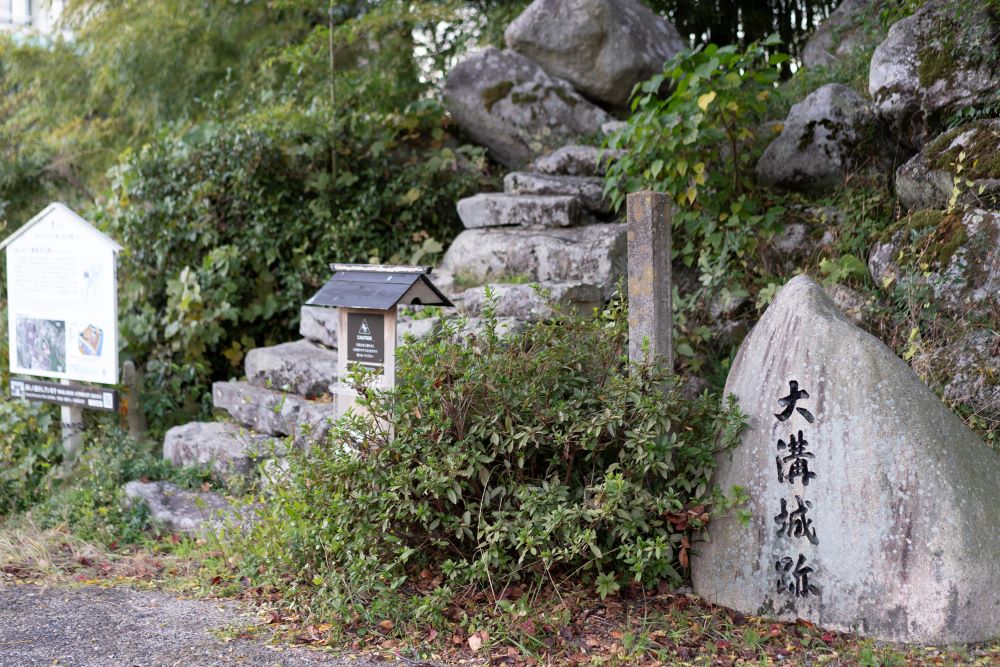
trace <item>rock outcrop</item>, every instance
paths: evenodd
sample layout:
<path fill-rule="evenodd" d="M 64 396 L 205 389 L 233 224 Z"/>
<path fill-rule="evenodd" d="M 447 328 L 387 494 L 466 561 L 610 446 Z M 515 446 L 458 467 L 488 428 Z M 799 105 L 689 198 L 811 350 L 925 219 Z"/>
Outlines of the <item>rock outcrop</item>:
<path fill-rule="evenodd" d="M 994 53 L 1000 34 L 985 4 L 949 2 L 945 0 L 929 0 L 914 14 L 893 24 L 886 38 L 874 51 L 869 70 L 869 91 L 880 113 L 890 121 L 902 144 L 918 149 L 940 125 L 947 113 L 989 99 L 1000 86 L 1000 70 Z"/>
<path fill-rule="evenodd" d="M 780 135 L 767 148 L 757 163 L 756 176 L 759 183 L 772 187 L 800 190 L 828 190 L 841 182 L 847 170 L 857 162 L 855 158 L 860 143 L 866 139 L 871 148 L 879 145 L 878 130 L 870 104 L 855 91 L 842 84 L 827 84 L 814 92 L 791 108 Z"/>
<path fill-rule="evenodd" d="M 802 51 L 801 59 L 804 66 L 810 68 L 833 65 L 849 57 L 856 51 L 866 46 L 869 38 L 865 30 L 867 17 L 872 19 L 869 23 L 877 23 L 878 19 L 876 10 L 882 4 L 877 0 L 843 0 L 808 40 Z"/>
<path fill-rule="evenodd" d="M 497 161 L 514 168 L 523 166 L 534 158 L 583 136 L 599 132 L 602 124 L 612 119 L 606 112 L 585 99 L 566 82 L 550 76 L 534 62 L 513 51 L 496 49 L 491 47 L 468 56 L 449 72 L 444 89 L 445 102 L 454 119 L 475 141 L 486 147 Z"/>
<path fill-rule="evenodd" d="M 567 80 L 586 97 L 612 107 L 625 108 L 634 85 L 662 71 L 665 62 L 687 46 L 677 29 L 637 0 L 535 0 L 507 29 L 505 35 L 507 46 L 537 63 L 551 75 Z"/>
<path fill-rule="evenodd" d="M 956 204 L 994 210 L 1000 208 L 1000 141 L 1000 120 L 989 119 L 959 126 L 946 132 L 931 141 L 917 154 L 897 170 L 895 182 L 896 195 L 902 204 L 910 210 L 933 209 L 946 209 L 954 196 Z"/>
<path fill-rule="evenodd" d="M 989 421 L 1000 421 L 1000 333 L 987 329 L 977 329 L 968 332 L 961 338 L 939 351 L 931 362 L 937 374 L 944 376 L 943 398 L 949 402 L 965 404 L 977 415 Z"/>
<path fill-rule="evenodd" d="M 1000 547 L 1000 532 L 990 528 L 1000 522 L 1000 456 L 973 434 L 886 346 L 845 319 L 820 287 L 802 275 L 787 283 L 739 349 L 724 392 L 735 395 L 749 422 L 737 448 L 719 454 L 715 481 L 724 491 L 740 485 L 749 495 L 749 524 L 732 515 L 712 519 L 705 544 L 698 544 L 692 566 L 695 591 L 710 601 L 750 614 L 807 620 L 829 629 L 857 632 L 885 640 L 939 644 L 982 641 L 1000 636 L 1000 593 L 995 585 Z"/>
<path fill-rule="evenodd" d="M 953 315 L 1000 318 L 1000 213 L 972 209 L 962 213 L 946 213 L 939 211 L 921 211 L 910 215 L 890 240 L 875 245 L 870 255 L 868 265 L 871 276 L 877 284 L 888 285 L 894 280 L 903 279 L 928 287 L 936 306 Z M 905 263 L 918 263 L 919 271 L 915 271 Z M 918 239 L 916 248 L 912 244 L 914 235 Z M 902 256 L 903 268 L 896 262 Z"/>

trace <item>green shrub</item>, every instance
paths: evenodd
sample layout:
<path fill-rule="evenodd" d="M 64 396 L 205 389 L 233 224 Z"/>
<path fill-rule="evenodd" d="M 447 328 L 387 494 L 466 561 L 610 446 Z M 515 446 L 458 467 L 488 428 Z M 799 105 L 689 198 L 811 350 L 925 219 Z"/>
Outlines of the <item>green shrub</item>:
<path fill-rule="evenodd" d="M 125 544 L 139 541 L 149 526 L 148 512 L 142 504 L 126 505 L 123 486 L 128 482 L 145 478 L 172 481 L 186 487 L 198 485 L 209 479 L 209 472 L 197 469 L 179 469 L 153 452 L 148 444 L 138 442 L 117 426 L 96 425 L 86 432 L 84 448 L 72 472 L 32 509 L 32 517 L 43 529 L 66 524 L 75 536 L 87 541 Z"/>
<path fill-rule="evenodd" d="M 142 403 L 157 430 L 207 411 L 207 381 L 241 374 L 240 362 L 248 348 L 285 341 L 294 335 L 300 305 L 328 278 L 330 261 L 384 261 L 419 248 L 429 237 L 449 241 L 459 227 L 453 201 L 472 190 L 479 173 L 459 166 L 482 158 L 479 150 L 445 147 L 441 108 L 423 102 L 399 113 L 386 115 L 354 114 L 327 128 L 318 118 L 293 114 L 268 119 L 252 118 L 223 125 L 205 125 L 183 135 L 170 134 L 132 155 L 114 172 L 114 196 L 102 211 L 103 225 L 125 247 L 121 268 L 121 323 L 128 354 L 144 364 L 147 384 Z"/>
<path fill-rule="evenodd" d="M 55 486 L 56 472 L 62 461 L 62 448 L 58 412 L 54 407 L 13 399 L 0 400 L 0 517 L 11 515 L 29 507 L 44 497 Z"/>
<path fill-rule="evenodd" d="M 754 190 L 753 168 L 768 137 L 755 134 L 763 118 L 786 56 L 768 55 L 766 48 L 779 42 L 772 38 L 741 51 L 737 47 L 709 45 L 680 53 L 665 64 L 663 72 L 636 87 L 632 101 L 633 112 L 624 128 L 607 139 L 609 148 L 627 150 L 627 155 L 613 164 L 607 173 L 605 190 L 619 208 L 628 193 L 647 188 L 668 194 L 676 204 L 673 221 L 675 256 L 689 266 L 697 265 L 705 285 L 740 285 L 748 272 L 753 274 L 759 259 L 756 253 L 759 243 L 778 229 L 783 208 Z M 665 84 L 672 89 L 667 97 L 659 95 Z"/>
<path fill-rule="evenodd" d="M 398 588 L 425 567 L 442 574 L 444 590 L 434 594 L 446 600 L 450 588 L 471 585 L 498 591 L 515 581 L 540 582 L 585 570 L 606 594 L 613 579 L 622 578 L 645 585 L 664 580 L 677 584 L 684 578 L 689 544 L 724 499 L 710 484 L 714 450 L 734 444 L 743 422 L 733 401 L 724 407 L 708 393 L 693 401 L 679 397 L 679 379 L 662 366 L 631 366 L 626 358 L 626 314 L 616 307 L 597 320 L 569 319 L 531 325 L 521 335 L 498 335 L 495 319 L 488 315 L 481 334 L 458 336 L 461 324 L 447 325 L 439 336 L 403 347 L 397 360 L 401 383 L 393 392 L 367 391 L 361 401 L 369 415 L 342 420 L 328 441 L 290 458 L 291 469 L 266 504 L 268 516 L 237 549 L 249 551 L 248 574 L 291 581 L 340 611 Z"/>

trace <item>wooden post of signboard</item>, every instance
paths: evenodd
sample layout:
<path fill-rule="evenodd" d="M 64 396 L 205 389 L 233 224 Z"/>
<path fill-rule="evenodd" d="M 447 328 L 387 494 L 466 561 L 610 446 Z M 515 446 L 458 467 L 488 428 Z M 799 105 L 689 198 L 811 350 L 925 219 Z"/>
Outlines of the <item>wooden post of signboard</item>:
<path fill-rule="evenodd" d="M 148 429 L 146 418 L 140 406 L 139 391 L 143 378 L 132 360 L 124 362 L 122 371 L 123 383 L 127 390 L 127 422 L 130 435 L 137 440 L 145 436 Z"/>
<path fill-rule="evenodd" d="M 64 461 L 68 468 L 74 463 L 79 452 L 82 448 L 83 442 L 83 408 L 62 406 L 61 411 L 62 440 L 65 454 Z M 68 386 L 72 383 L 68 380 L 61 380 L 60 384 Z"/>

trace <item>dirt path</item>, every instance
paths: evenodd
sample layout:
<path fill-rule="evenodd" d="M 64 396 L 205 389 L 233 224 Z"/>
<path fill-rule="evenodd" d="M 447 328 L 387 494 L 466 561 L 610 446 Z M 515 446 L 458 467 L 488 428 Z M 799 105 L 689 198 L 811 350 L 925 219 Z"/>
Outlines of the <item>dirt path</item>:
<path fill-rule="evenodd" d="M 219 635 L 219 630 L 235 637 L 234 629 L 253 626 L 256 619 L 232 603 L 178 599 L 166 593 L 135 591 L 123 588 L 44 588 L 33 585 L 0 585 L 0 667 L 64 666 L 69 667 L 191 667 L 237 665 L 243 667 L 368 666 L 382 664 L 355 656 L 341 658 L 302 648 L 274 647 L 261 640 L 236 639 L 225 642 Z"/>

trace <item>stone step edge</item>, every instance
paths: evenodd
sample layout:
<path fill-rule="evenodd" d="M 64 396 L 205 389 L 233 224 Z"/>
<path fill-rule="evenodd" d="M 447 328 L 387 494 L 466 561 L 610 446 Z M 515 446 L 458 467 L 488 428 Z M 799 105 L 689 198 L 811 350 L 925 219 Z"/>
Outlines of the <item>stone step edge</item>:
<path fill-rule="evenodd" d="M 572 228 L 594 223 L 595 219 L 585 213 L 578 197 L 563 195 L 529 195 L 511 194 L 504 192 L 485 192 L 461 199 L 456 204 L 456 209 L 465 229 L 519 228 L 536 230 Z M 517 220 L 518 216 L 523 218 L 526 211 L 506 210 L 495 208 L 508 206 L 514 209 L 518 206 L 542 210 L 547 207 L 548 211 L 540 213 L 534 220 L 528 219 Z M 547 215 L 550 222 L 543 222 Z"/>

